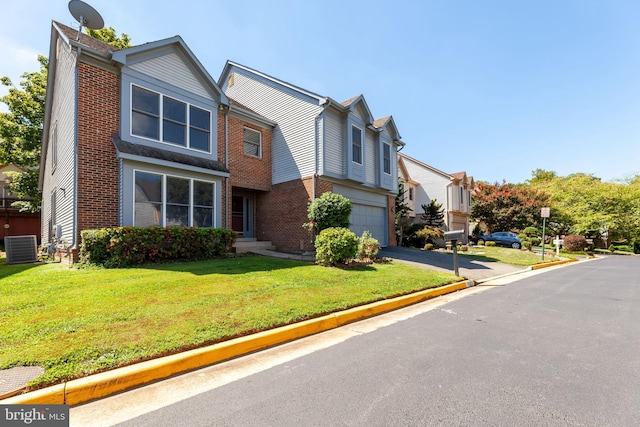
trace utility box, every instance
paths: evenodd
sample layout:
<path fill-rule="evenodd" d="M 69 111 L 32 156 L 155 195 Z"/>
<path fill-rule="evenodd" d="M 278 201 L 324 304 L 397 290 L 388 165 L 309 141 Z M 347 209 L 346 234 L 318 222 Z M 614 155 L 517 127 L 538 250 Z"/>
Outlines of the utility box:
<path fill-rule="evenodd" d="M 454 231 L 449 231 L 444 233 L 444 240 L 447 241 L 462 240 L 464 237 L 464 230 L 452 230 Z"/>

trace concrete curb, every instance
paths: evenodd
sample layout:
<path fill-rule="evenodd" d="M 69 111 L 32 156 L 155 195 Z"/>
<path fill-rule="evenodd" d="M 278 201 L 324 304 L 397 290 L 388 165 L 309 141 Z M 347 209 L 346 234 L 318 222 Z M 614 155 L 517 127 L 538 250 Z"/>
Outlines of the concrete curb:
<path fill-rule="evenodd" d="M 290 341 L 339 327 L 360 320 L 394 310 L 442 295 L 470 287 L 476 284 L 472 279 L 444 286 L 372 303 L 316 318 L 216 344 L 209 346 L 151 360 L 97 374 L 0 400 L 0 404 L 58 404 L 77 405 L 170 377 Z"/>
<path fill-rule="evenodd" d="M 557 261 L 546 263 L 533 265 L 528 268 L 530 270 L 536 270 L 549 267 L 566 264 L 568 263 L 577 262 L 577 259 L 565 259 L 567 260 Z"/>

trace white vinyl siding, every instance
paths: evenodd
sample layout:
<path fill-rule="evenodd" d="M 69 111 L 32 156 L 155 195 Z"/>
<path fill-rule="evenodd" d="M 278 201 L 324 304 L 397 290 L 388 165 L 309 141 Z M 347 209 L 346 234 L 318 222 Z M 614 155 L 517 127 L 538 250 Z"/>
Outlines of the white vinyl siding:
<path fill-rule="evenodd" d="M 212 95 L 205 84 L 197 78 L 193 71 L 177 53 L 170 53 L 165 55 L 135 63 L 129 66 L 131 69 L 154 78 L 160 81 L 166 82 L 176 87 L 178 87 L 206 98 L 211 98 Z"/>
<path fill-rule="evenodd" d="M 287 89 L 277 87 L 271 82 L 260 80 L 256 77 L 245 75 L 241 70 L 234 73 L 233 85 L 226 88 L 225 92 L 230 98 L 235 99 L 251 108 L 252 110 L 277 123 L 272 135 L 272 162 L 279 167 L 274 167 L 272 178 L 275 184 L 313 175 L 315 171 L 315 158 L 316 118 L 323 108 L 301 95 Z"/>
<path fill-rule="evenodd" d="M 55 143 L 49 139 L 45 162 L 45 168 L 50 168 L 53 162 L 54 150 L 57 152 L 55 170 L 51 169 L 45 170 L 43 181 L 42 219 L 42 226 L 41 233 L 43 242 L 50 242 L 51 234 L 50 225 L 52 220 L 61 225 L 61 237 L 66 243 L 70 244 L 74 242 L 73 202 L 75 197 L 75 188 L 73 183 L 75 164 L 75 127 L 74 123 L 76 112 L 75 56 L 69 50 L 67 44 L 57 49 L 57 71 L 55 76 L 53 96 L 52 115 L 49 120 L 50 132 L 49 138 L 54 137 Z M 55 194 L 56 214 L 52 212 L 51 199 L 48 195 Z M 58 44 L 62 43 L 59 39 Z"/>
<path fill-rule="evenodd" d="M 325 172 L 341 176 L 346 175 L 345 135 L 343 122 L 339 116 L 331 111 L 327 111 L 324 115 L 324 124 L 323 128 L 324 132 L 324 159 L 323 164 Z"/>
<path fill-rule="evenodd" d="M 379 159 L 377 147 L 377 136 L 370 132 L 365 132 L 365 150 L 364 148 L 365 156 L 365 175 L 366 183 L 374 186 L 378 183 Z"/>

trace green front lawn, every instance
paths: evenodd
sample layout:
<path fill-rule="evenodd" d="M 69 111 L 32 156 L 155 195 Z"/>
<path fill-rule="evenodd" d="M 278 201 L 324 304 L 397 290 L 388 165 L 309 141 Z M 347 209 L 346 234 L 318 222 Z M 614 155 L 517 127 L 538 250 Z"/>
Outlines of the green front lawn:
<path fill-rule="evenodd" d="M 492 261 L 521 266 L 527 266 L 542 263 L 541 254 L 535 253 L 534 252 L 494 246 L 482 247 L 479 246 L 470 247 L 467 252 L 458 251 L 459 255 L 467 256 L 486 261 Z M 545 258 L 544 262 L 558 261 L 560 259 L 555 257 L 555 251 L 547 248 L 545 251 Z M 568 258 L 573 256 L 562 254 Z"/>
<path fill-rule="evenodd" d="M 388 262 L 343 269 L 322 267 L 308 263 L 251 256 L 199 262 L 180 263 L 123 269 L 72 268 L 59 264 L 17 265 L 0 265 L 0 369 L 24 365 L 39 365 L 46 369 L 45 374 L 30 384 L 34 389 L 120 366 L 217 342 L 363 304 L 456 281 L 455 275 Z"/>

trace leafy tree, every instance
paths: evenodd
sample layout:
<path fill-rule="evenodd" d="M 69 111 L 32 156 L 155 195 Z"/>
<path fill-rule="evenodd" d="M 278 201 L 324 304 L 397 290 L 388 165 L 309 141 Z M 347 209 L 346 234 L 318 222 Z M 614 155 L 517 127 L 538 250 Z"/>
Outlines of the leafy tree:
<path fill-rule="evenodd" d="M 421 206 L 424 212 L 421 216 L 421 219 L 425 225 L 439 228 L 444 225 L 444 210 L 441 203 L 437 203 L 437 199 L 432 199 L 429 205 L 425 204 Z"/>
<path fill-rule="evenodd" d="M 48 61 L 46 57 L 39 55 L 40 71 L 21 74 L 20 88 L 16 87 L 7 76 L 0 78 L 0 82 L 9 88 L 8 94 L 3 96 L 0 100 L 7 105 L 9 112 L 0 112 L 0 163 L 11 164 L 27 169 L 25 173 L 11 173 L 12 182 L 7 186 L 9 191 L 20 198 L 30 197 L 34 199 L 27 201 L 17 202 L 22 210 L 35 212 L 39 210 L 41 197 L 37 189 L 38 169 L 40 157 L 46 88 Z"/>
<path fill-rule="evenodd" d="M 331 227 L 348 228 L 350 224 L 349 219 L 352 209 L 352 205 L 351 201 L 342 195 L 329 192 L 324 192 L 321 196 L 310 203 L 308 209 L 308 218 L 313 229 L 318 232 Z"/>
<path fill-rule="evenodd" d="M 413 221 L 408 215 L 412 210 L 405 202 L 405 188 L 400 183 L 395 199 L 395 221 L 397 244 L 401 247 L 407 230 L 411 229 L 413 225 Z"/>
<path fill-rule="evenodd" d="M 35 72 L 26 72 L 21 75 L 20 88 L 15 86 L 8 76 L 0 77 L 0 83 L 9 88 L 8 94 L 2 97 L 0 101 L 7 105 L 9 112 L 0 112 L 0 164 L 13 164 L 26 170 L 26 172 L 10 173 L 11 182 L 6 188 L 18 197 L 25 200 L 14 202 L 13 206 L 18 207 L 23 211 L 38 212 L 40 208 L 42 195 L 38 189 L 38 177 L 41 152 L 41 146 L 46 96 L 46 90 L 48 70 L 48 58 L 39 54 L 37 59 L 40 64 L 40 70 Z M 96 30 L 87 29 L 90 35 L 108 43 L 119 49 L 131 46 L 129 36 L 123 33 L 118 37 L 112 27 Z"/>
<path fill-rule="evenodd" d="M 105 27 L 98 30 L 87 28 L 87 32 L 90 36 L 103 41 L 119 49 L 123 49 L 131 47 L 131 40 L 130 36 L 125 33 L 121 33 L 118 37 L 115 29 L 111 27 Z"/>
<path fill-rule="evenodd" d="M 504 182 L 491 184 L 479 182 L 473 191 L 472 219 L 484 222 L 489 232 L 499 231 L 522 230 L 526 227 L 540 222 L 540 208 L 550 206 L 550 196 L 545 192 L 526 185 L 516 185 Z"/>

